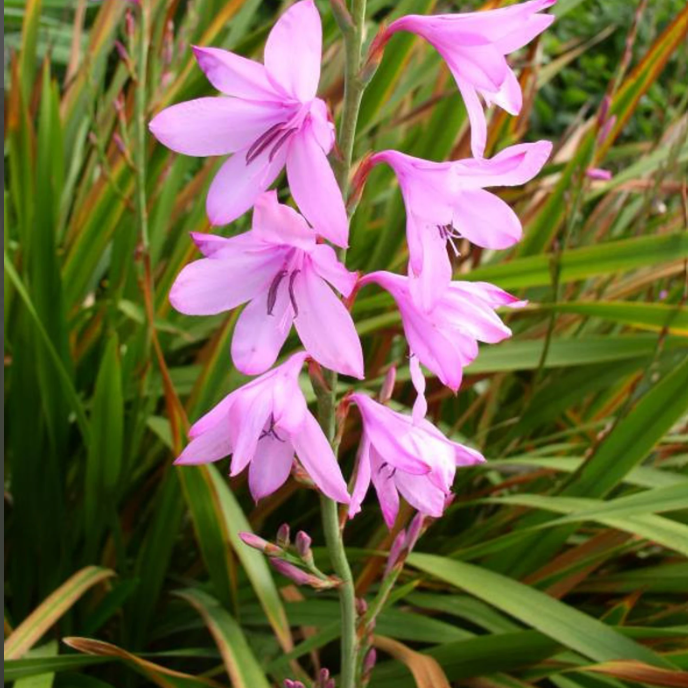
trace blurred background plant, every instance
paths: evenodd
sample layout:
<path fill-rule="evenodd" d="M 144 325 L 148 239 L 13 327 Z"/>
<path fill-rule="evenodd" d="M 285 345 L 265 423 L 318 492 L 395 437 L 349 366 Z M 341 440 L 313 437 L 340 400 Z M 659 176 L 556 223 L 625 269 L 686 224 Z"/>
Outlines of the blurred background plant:
<path fill-rule="evenodd" d="M 209 230 L 202 200 L 217 162 L 172 155 L 147 135 L 146 122 L 165 105 L 212 92 L 192 59 L 190 44 L 215 45 L 259 58 L 267 31 L 285 3 L 250 0 L 151 0 L 142 6 L 117 0 L 6 0 L 5 5 L 5 555 L 5 681 L 20 687 L 232 686 L 258 688 L 336 668 L 337 601 L 331 592 L 306 593 L 273 576 L 261 554 L 241 544 L 239 530 L 273 534 L 283 520 L 313 535 L 316 562 L 326 568 L 315 495 L 289 483 L 276 495 L 254 506 L 241 477 L 229 482 L 224 465 L 173 469 L 187 424 L 242 382 L 227 352 L 236 316 L 193 319 L 171 311 L 166 294 L 177 272 L 195 253 L 187 232 Z M 425 536 L 406 568 L 377 626 L 378 663 L 371 687 L 437 686 L 599 688 L 633 684 L 683 686 L 688 665 L 688 428 L 687 193 L 688 9 L 683 1 L 558 0 L 554 27 L 516 59 L 527 98 L 519 118 L 492 115 L 489 149 L 544 137 L 555 141 L 555 157 L 535 182 L 503 193 L 525 223 L 525 240 L 511 252 L 490 253 L 463 245 L 455 274 L 490 281 L 532 300 L 529 309 L 507 316 L 515 338 L 482 351 L 456 398 L 439 385 L 429 384 L 430 414 L 447 432 L 482 449 L 489 463 L 459 473 L 454 506 Z M 469 155 L 465 112 L 445 67 L 434 51 L 408 35 L 394 36 L 364 100 L 356 156 L 387 147 L 438 160 Z M 356 212 L 348 265 L 363 270 L 404 267 L 404 207 L 389 170 L 374 170 Z M 398 315 L 386 296 L 366 290 L 355 305 L 356 320 L 364 343 L 369 389 L 376 390 L 390 363 L 400 366 L 395 397 L 401 405 L 413 402 Z M 392 538 L 372 506 L 346 527 L 360 595 L 377 587 Z M 327 3 L 318 2 L 324 18 L 325 56 L 321 91 L 336 112 L 342 100 L 342 43 Z M 370 0 L 369 41 L 379 23 L 401 14 L 476 9 L 481 3 Z M 349 470 L 359 428 L 352 417 L 341 457 Z M 248 228 L 247 216 L 222 232 L 234 234 Z M 597 167 L 612 172 L 611 180 L 595 179 Z"/>

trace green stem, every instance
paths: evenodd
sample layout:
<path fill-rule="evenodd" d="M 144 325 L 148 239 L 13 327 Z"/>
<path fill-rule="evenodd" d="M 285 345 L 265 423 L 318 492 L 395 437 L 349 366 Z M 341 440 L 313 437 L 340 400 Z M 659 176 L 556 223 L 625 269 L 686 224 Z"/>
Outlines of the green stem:
<path fill-rule="evenodd" d="M 336 166 L 336 177 L 345 201 L 347 196 L 352 163 L 356 130 L 361 101 L 365 86 L 360 77 L 364 26 L 367 0 L 353 0 L 350 24 L 340 23 L 343 33 L 346 53 L 344 102 L 339 127 L 339 150 L 341 157 Z M 356 601 L 353 577 L 344 546 L 337 503 L 322 495 L 321 506 L 325 539 L 332 566 L 341 583 L 338 589 L 342 622 L 340 688 L 356 688 L 356 674 L 358 645 L 356 633 Z M 335 445 L 336 428 L 337 376 L 333 371 L 325 371 L 325 377 L 329 390 L 322 390 L 318 397 L 319 420 L 330 442 Z M 346 252 L 343 248 L 339 253 L 340 260 L 345 261 Z"/>

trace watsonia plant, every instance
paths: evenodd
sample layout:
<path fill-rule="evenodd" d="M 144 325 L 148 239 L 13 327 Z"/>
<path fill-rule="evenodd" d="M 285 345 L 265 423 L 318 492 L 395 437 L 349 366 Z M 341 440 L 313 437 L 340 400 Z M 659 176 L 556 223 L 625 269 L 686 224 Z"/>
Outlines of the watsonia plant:
<path fill-rule="evenodd" d="M 237 686 L 332 680 L 319 667 L 340 671 L 338 589 L 277 588 L 262 553 L 245 546 L 240 537 L 266 550 L 278 569 L 318 588 L 334 584 L 312 491 L 302 489 L 303 473 L 254 507 L 240 476 L 231 483 L 212 465 L 171 469 L 171 458 L 182 453 L 187 416 L 196 419 L 246 380 L 228 356 L 235 341 L 242 341 L 239 314 L 189 319 L 170 311 L 168 293 L 184 265 L 196 257 L 188 232 L 209 236 L 203 198 L 218 170 L 216 162 L 171 155 L 148 136 L 148 123 L 161 109 L 210 94 L 188 46 L 218 46 L 258 60 L 276 18 L 260 2 L 106 3 L 80 6 L 72 28 L 50 4 L 15 4 L 23 32 L 8 70 L 5 272 L 7 404 L 8 585 L 5 623 L 7 680 L 40 675 L 46 684 L 65 685 L 143 685 L 219 685 L 224 671 Z M 558 23 L 514 60 L 525 101 L 519 118 L 492 107 L 485 143 L 487 161 L 525 139 L 557 138 L 553 161 L 527 188 L 500 191 L 524 223 L 524 238 L 512 252 L 481 249 L 467 222 L 460 238 L 447 226 L 454 279 L 494 283 L 531 302 L 508 318 L 514 341 L 485 348 L 466 369 L 458 398 L 431 378 L 427 390 L 428 415 L 448 439 L 478 446 L 489 461 L 456 473 L 456 500 L 420 541 L 425 554 L 407 552 L 428 521 L 415 519 L 403 503 L 390 533 L 371 502 L 346 526 L 347 554 L 355 579 L 358 615 L 376 624 L 359 624 L 357 668 L 375 686 L 480 684 L 583 686 L 637 682 L 679 686 L 685 666 L 685 610 L 679 596 L 685 576 L 685 413 L 687 402 L 685 279 L 685 97 L 680 88 L 688 13 L 677 3 L 665 15 L 641 4 L 612 60 L 606 94 L 596 93 L 599 112 L 584 108 L 566 129 L 539 123 L 568 96 L 572 62 L 595 50 L 608 32 L 568 41 Z M 466 159 L 473 134 L 451 75 L 431 47 L 399 29 L 402 16 L 456 12 L 456 6 L 417 0 L 393 4 L 370 2 L 365 23 L 341 30 L 327 4 L 322 4 L 324 57 L 319 92 L 334 114 L 340 136 L 348 99 L 362 97 L 351 157 L 359 172 L 351 191 L 348 271 L 404 273 L 415 228 L 407 226 L 415 192 L 404 177 L 406 158 L 368 151 L 396 151 L 431 161 Z M 353 399 L 364 414 L 372 392 L 406 416 L 418 401 L 417 357 L 407 359 L 409 316 L 395 306 L 399 294 L 370 285 L 349 303 L 365 356 L 366 379 Z M 346 95 L 342 75 L 354 37 L 377 69 Z M 338 452 L 344 475 L 351 476 L 360 439 L 359 413 L 352 411 Z M 341 398 L 351 387 L 310 366 L 321 404 L 302 379 L 306 401 L 327 409 L 330 389 Z M 285 521 L 298 531 L 292 547 L 284 527 L 273 544 L 255 539 Z M 573 2 L 553 7 L 560 21 L 585 17 Z M 593 167 L 617 171 L 610 181 L 597 181 L 585 173 Z M 64 643 L 37 644 L 54 623 Z M 330 157 L 341 180 L 345 148 L 341 144 Z M 275 303 L 290 296 L 288 277 L 274 287 Z M 299 350 L 298 339 L 286 332 L 284 358 Z M 247 228 L 250 214 L 230 226 L 234 236 Z M 644 126 L 661 110 L 662 127 Z M 195 613 L 216 640 L 215 652 Z"/>

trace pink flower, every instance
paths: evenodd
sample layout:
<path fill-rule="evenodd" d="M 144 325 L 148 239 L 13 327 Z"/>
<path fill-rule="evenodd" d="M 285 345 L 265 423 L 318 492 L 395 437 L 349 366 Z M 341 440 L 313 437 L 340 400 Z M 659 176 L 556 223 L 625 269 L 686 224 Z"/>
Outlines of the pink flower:
<path fill-rule="evenodd" d="M 586 171 L 586 176 L 591 179 L 595 180 L 610 181 L 613 177 L 611 171 L 601 168 L 588 168 Z"/>
<path fill-rule="evenodd" d="M 232 309 L 245 302 L 249 302 L 236 323 L 232 345 L 232 357 L 237 368 L 245 374 L 259 374 L 267 370 L 275 361 L 291 329 L 293 323 L 306 349 L 312 357 L 326 367 L 357 378 L 364 378 L 363 353 L 351 316 L 342 302 L 333 292 L 327 283 L 348 297 L 356 284 L 357 275 L 347 270 L 338 260 L 332 246 L 316 243 L 316 235 L 301 216 L 290 207 L 278 203 L 276 192 L 266 192 L 257 199 L 253 216 L 253 229 L 248 232 L 229 239 L 207 234 L 193 234 L 194 239 L 205 257 L 184 267 L 170 291 L 170 301 L 178 311 L 192 315 L 209 315 Z"/>
<path fill-rule="evenodd" d="M 525 305 L 513 296 L 491 284 L 483 282 L 451 282 L 431 312 L 427 312 L 417 306 L 410 292 L 409 278 L 387 272 L 374 272 L 359 280 L 361 286 L 374 282 L 386 289 L 395 300 L 400 312 L 405 334 L 412 353 L 447 386 L 456 392 L 461 384 L 463 368 L 474 360 L 478 353 L 478 341 L 495 344 L 512 335 L 493 309 L 502 306 L 519 307 Z"/>
<path fill-rule="evenodd" d="M 554 20 L 554 16 L 537 14 L 542 10 L 554 5 L 557 0 L 532 0 L 521 4 L 483 12 L 427 16 L 409 15 L 392 22 L 386 31 L 383 40 L 393 33 L 404 31 L 417 34 L 432 44 L 443 57 L 453 75 L 465 102 L 471 125 L 471 143 L 474 156 L 479 157 L 484 153 L 487 135 L 486 119 L 478 94 L 482 96 L 488 105 L 496 104 L 514 116 L 521 112 L 522 94 L 519 82 L 505 59 L 506 55 L 521 48 L 546 29 Z"/>
<path fill-rule="evenodd" d="M 503 249 L 516 243 L 522 236 L 522 226 L 517 216 L 507 203 L 484 188 L 496 186 L 513 186 L 526 183 L 538 174 L 551 153 L 552 145 L 548 140 L 534 143 L 519 144 L 505 149 L 490 159 L 468 159 L 442 163 L 430 162 L 390 150 L 375 154 L 370 161 L 371 165 L 386 163 L 395 170 L 406 207 L 407 221 L 407 235 L 410 257 L 411 290 L 417 302 L 426 310 L 430 310 L 445 291 L 452 277 L 452 268 L 447 252 L 447 243 L 458 256 L 454 239 L 465 238 L 479 246 L 492 249 Z"/>
<path fill-rule="evenodd" d="M 399 493 L 412 506 L 422 513 L 434 517 L 441 516 L 454 479 L 456 466 L 472 465 L 485 461 L 480 453 L 448 439 L 433 425 L 423 418 L 415 418 L 393 411 L 358 392 L 349 397 L 358 407 L 362 416 L 364 429 L 359 452 L 357 472 L 349 510 L 350 518 L 358 512 L 372 480 L 388 527 L 393 527 L 399 508 Z"/>
<path fill-rule="evenodd" d="M 295 455 L 316 486 L 330 498 L 343 503 L 350 502 L 346 485 L 333 452 L 319 424 L 307 408 L 306 400 L 298 384 L 299 373 L 308 354 L 298 353 L 276 368 L 231 393 L 192 426 L 189 432 L 190 443 L 174 463 L 184 465 L 193 465 L 213 462 L 232 454 L 230 476 L 235 476 L 249 466 L 249 488 L 256 501 L 276 491 L 288 479 Z"/>
<path fill-rule="evenodd" d="M 159 141 L 178 153 L 201 157 L 233 154 L 221 167 L 210 187 L 207 199 L 207 212 L 212 224 L 219 225 L 233 221 L 249 209 L 259 195 L 269 187 L 286 164 L 289 187 L 298 206 L 318 232 L 339 246 L 346 246 L 348 241 L 348 224 L 343 200 L 327 157 L 334 144 L 335 134 L 324 101 L 315 97 L 320 75 L 322 32 L 320 17 L 313 0 L 303 0 L 291 6 L 275 24 L 266 41 L 263 65 L 221 49 L 195 47 L 194 51 L 199 64 L 212 84 L 223 96 L 201 98 L 171 106 L 158 114 L 150 124 L 150 129 Z"/>

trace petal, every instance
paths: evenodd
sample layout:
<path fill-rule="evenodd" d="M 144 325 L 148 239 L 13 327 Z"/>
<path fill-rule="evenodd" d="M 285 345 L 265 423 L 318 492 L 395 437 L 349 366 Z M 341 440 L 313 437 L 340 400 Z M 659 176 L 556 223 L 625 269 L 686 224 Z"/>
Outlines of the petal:
<path fill-rule="evenodd" d="M 313 0 L 303 0 L 291 6 L 279 19 L 269 34 L 265 47 L 264 62 L 271 82 L 291 96 L 303 102 L 311 100 L 316 94 L 319 80 L 322 49 L 322 28 L 319 14 Z"/>
<path fill-rule="evenodd" d="M 210 315 L 229 310 L 251 299 L 268 288 L 270 282 L 281 266 L 284 257 L 282 253 L 273 251 L 259 251 L 253 252 L 233 251 L 220 258 L 206 258 L 195 261 L 184 267 L 177 277 L 171 289 L 169 299 L 174 308 L 180 312 L 190 315 Z"/>
<path fill-rule="evenodd" d="M 412 413 L 413 422 L 417 424 L 420 420 L 424 418 L 427 412 L 428 407 L 425 395 L 426 384 L 425 379 L 420 366 L 420 363 L 417 356 L 411 355 L 409 363 L 410 372 L 412 383 L 415 389 L 417 396 L 413 406 Z"/>
<path fill-rule="evenodd" d="M 349 518 L 353 518 L 361 509 L 361 505 L 369 488 L 371 480 L 370 449 L 370 443 L 364 432 L 362 437 L 356 464 L 356 474 L 349 509 Z"/>
<path fill-rule="evenodd" d="M 176 465 L 197 465 L 216 461 L 230 455 L 232 451 L 232 444 L 229 430 L 227 424 L 219 423 L 194 437 L 175 461 Z"/>
<path fill-rule="evenodd" d="M 294 450 L 290 442 L 285 439 L 280 440 L 271 435 L 266 435 L 258 444 L 255 455 L 249 466 L 249 489 L 256 502 L 274 492 L 284 484 L 289 476 L 294 458 Z"/>
<path fill-rule="evenodd" d="M 214 407 L 195 422 L 190 428 L 187 434 L 192 439 L 201 435 L 218 425 L 226 427 L 226 422 L 229 416 L 230 409 L 235 402 L 238 390 L 228 395 Z"/>
<path fill-rule="evenodd" d="M 298 311 L 294 319 L 294 325 L 307 351 L 322 365 L 341 374 L 352 376 L 360 379 L 364 379 L 364 368 L 362 348 L 351 315 L 325 282 L 306 260 L 302 271 L 293 279 L 293 291 Z"/>
<path fill-rule="evenodd" d="M 394 470 L 387 463 L 386 465 L 373 447 L 371 450 L 371 464 L 372 481 L 376 491 L 386 525 L 391 529 L 397 517 L 399 508 L 399 498 L 394 479 Z"/>
<path fill-rule="evenodd" d="M 273 309 L 268 314 L 268 291 L 262 292 L 245 307 L 236 324 L 231 347 L 231 354 L 235 367 L 241 372 L 247 375 L 258 375 L 268 370 L 275 362 L 291 328 L 293 317 L 293 312 L 288 293 L 287 284 L 279 284 Z"/>
<path fill-rule="evenodd" d="M 316 234 L 307 223 L 303 217 L 292 208 L 278 202 L 277 195 L 275 190 L 265 192 L 257 198 L 254 209 L 252 225 L 253 234 L 263 241 L 278 245 L 287 245 L 301 248 L 305 250 L 311 250 L 315 246 Z"/>
<path fill-rule="evenodd" d="M 333 248 L 326 244 L 318 244 L 310 251 L 310 258 L 313 264 L 315 270 L 319 276 L 328 282 L 340 293 L 345 297 L 350 297 L 358 279 L 358 274 L 354 272 L 349 271 L 345 266 L 338 258 Z"/>
<path fill-rule="evenodd" d="M 217 156 L 232 153 L 248 146 L 265 131 L 282 119 L 282 113 L 262 104 L 224 97 L 206 97 L 176 104 L 161 111 L 149 124 L 150 131 L 165 146 L 176 152 L 191 156 Z"/>
<path fill-rule="evenodd" d="M 267 76 L 265 67 L 257 62 L 219 48 L 194 46 L 193 51 L 199 65 L 212 85 L 218 90 L 226 95 L 259 101 L 280 100 L 282 96 L 274 89 Z"/>
<path fill-rule="evenodd" d="M 485 459 L 481 453 L 473 449 L 457 443 L 452 443 L 455 454 L 455 462 L 457 466 L 468 466 L 485 463 Z"/>
<path fill-rule="evenodd" d="M 495 104 L 502 108 L 512 115 L 518 115 L 522 107 L 522 92 L 520 84 L 513 71 L 508 69 L 502 84 L 496 93 L 480 91 L 488 104 Z"/>
<path fill-rule="evenodd" d="M 299 429 L 307 412 L 307 404 L 299 384 L 299 378 L 304 363 L 308 355 L 305 351 L 293 355 L 276 369 L 274 383 L 272 389 L 273 403 L 273 412 L 276 425 L 291 434 Z"/>
<path fill-rule="evenodd" d="M 446 493 L 436 486 L 425 476 L 415 476 L 403 473 L 399 471 L 395 474 L 393 479 L 397 488 L 407 502 L 412 506 L 422 513 L 437 518 L 442 516 L 446 497 Z"/>
<path fill-rule="evenodd" d="M 452 278 L 452 266 L 447 251 L 447 240 L 441 236 L 439 228 L 426 225 L 420 237 L 423 246 L 422 265 L 419 273 L 415 273 L 413 269 L 409 271 L 409 289 L 416 305 L 423 310 L 430 312 L 446 290 Z"/>
<path fill-rule="evenodd" d="M 490 159 L 468 159 L 457 161 L 453 166 L 453 172 L 458 179 L 459 184 L 462 189 L 468 189 L 498 186 L 514 186 L 524 184 L 534 178 L 540 171 L 550 156 L 552 149 L 552 144 L 548 141 L 539 141 L 534 143 L 519 144 L 506 148 Z"/>
<path fill-rule="evenodd" d="M 230 410 L 230 426 L 233 437 L 233 451 L 230 476 L 234 476 L 242 472 L 254 457 L 260 437 L 266 427 L 271 411 L 271 397 L 262 386 L 257 386 L 250 389 L 244 389 L 242 395 L 238 396 L 236 402 Z"/>
<path fill-rule="evenodd" d="M 457 194 L 454 218 L 454 225 L 457 230 L 470 241 L 479 246 L 492 249 L 504 249 L 518 242 L 522 235 L 522 227 L 518 217 L 508 204 L 494 194 L 482 189 L 463 190 Z"/>
<path fill-rule="evenodd" d="M 287 174 L 290 188 L 295 201 L 303 214 L 317 233 L 339 246 L 346 247 L 348 243 L 348 220 L 341 193 L 325 153 L 317 141 L 308 120 L 301 131 L 295 135 L 290 145 L 287 160 Z"/>
<path fill-rule="evenodd" d="M 221 225 L 230 223 L 242 215 L 254 205 L 256 200 L 274 181 L 284 166 L 286 154 L 283 146 L 270 160 L 271 151 L 269 147 L 249 163 L 246 162 L 246 150 L 239 151 L 224 163 L 211 183 L 206 202 L 206 210 L 212 225 Z"/>
<path fill-rule="evenodd" d="M 471 149 L 474 156 L 478 158 L 483 158 L 487 140 L 487 122 L 483 108 L 476 91 L 474 87 L 456 76 L 455 78 L 465 104 L 471 127 Z"/>
<path fill-rule="evenodd" d="M 470 84 L 475 88 L 495 93 L 499 90 L 509 70 L 508 65 L 503 55 L 492 45 L 488 43 L 466 46 L 454 43 L 451 49 L 443 48 L 441 52 L 453 74 L 458 78 Z"/>
<path fill-rule="evenodd" d="M 291 439 L 299 460 L 310 477 L 317 486 L 325 495 L 338 502 L 348 504 L 349 498 L 347 487 L 334 454 L 320 426 L 309 411 L 305 416 L 300 430 L 292 435 Z"/>
<path fill-rule="evenodd" d="M 416 474 L 425 474 L 430 470 L 430 466 L 420 457 L 412 438 L 415 428 L 410 417 L 396 412 L 360 393 L 355 393 L 350 396 L 351 401 L 357 405 L 362 414 L 366 435 L 375 451 L 384 461 L 401 470 Z"/>

